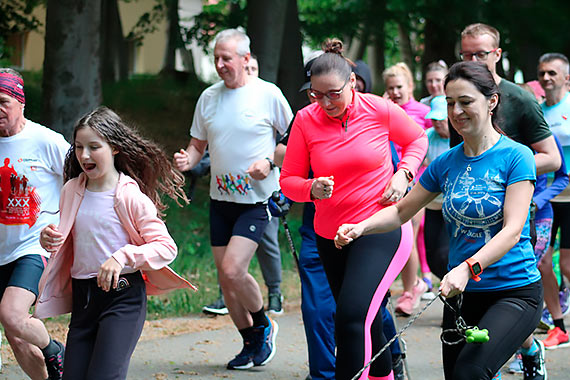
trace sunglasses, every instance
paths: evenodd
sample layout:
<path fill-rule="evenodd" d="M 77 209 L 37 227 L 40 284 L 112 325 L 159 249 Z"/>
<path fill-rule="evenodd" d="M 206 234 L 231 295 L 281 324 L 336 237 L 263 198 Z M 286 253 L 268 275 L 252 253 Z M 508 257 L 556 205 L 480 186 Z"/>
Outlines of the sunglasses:
<path fill-rule="evenodd" d="M 328 99 L 332 100 L 336 100 L 340 98 L 342 94 L 345 87 L 349 81 L 350 79 L 350 73 L 349 75 L 342 86 L 340 90 L 332 91 L 328 91 L 327 93 L 323 93 L 318 91 L 311 88 L 309 90 L 309 94 L 312 98 L 317 99 L 322 99 L 325 95 Z"/>

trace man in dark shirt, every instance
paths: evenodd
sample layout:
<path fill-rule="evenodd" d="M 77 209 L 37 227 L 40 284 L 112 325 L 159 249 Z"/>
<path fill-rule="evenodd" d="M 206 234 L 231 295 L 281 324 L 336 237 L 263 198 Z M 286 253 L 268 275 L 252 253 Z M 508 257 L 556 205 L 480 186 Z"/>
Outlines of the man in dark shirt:
<path fill-rule="evenodd" d="M 561 160 L 555 141 L 544 118 L 540 107 L 534 98 L 528 93 L 509 81 L 500 77 L 496 71 L 496 65 L 500 60 L 502 52 L 500 45 L 500 34 L 496 29 L 488 25 L 478 23 L 467 26 L 461 34 L 461 58 L 465 61 L 476 60 L 486 64 L 500 89 L 501 115 L 501 128 L 508 136 L 534 150 L 537 169 L 537 175 L 557 170 L 560 166 Z M 450 140 L 451 146 L 455 146 L 462 140 L 454 129 L 450 129 Z"/>

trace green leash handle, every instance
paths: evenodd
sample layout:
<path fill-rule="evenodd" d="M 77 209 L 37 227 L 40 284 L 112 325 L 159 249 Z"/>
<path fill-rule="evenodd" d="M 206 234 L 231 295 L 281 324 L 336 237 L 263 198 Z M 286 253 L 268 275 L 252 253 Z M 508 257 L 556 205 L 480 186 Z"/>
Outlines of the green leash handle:
<path fill-rule="evenodd" d="M 471 329 L 467 329 L 465 332 L 466 338 L 466 342 L 469 343 L 484 343 L 489 341 L 488 329 L 484 329 L 480 330 L 476 327 L 475 327 Z"/>

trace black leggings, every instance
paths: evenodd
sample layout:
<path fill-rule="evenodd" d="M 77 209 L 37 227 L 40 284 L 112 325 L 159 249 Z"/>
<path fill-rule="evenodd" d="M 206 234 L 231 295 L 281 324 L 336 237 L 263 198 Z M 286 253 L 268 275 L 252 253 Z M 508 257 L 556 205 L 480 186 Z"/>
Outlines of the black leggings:
<path fill-rule="evenodd" d="M 350 380 L 387 342 L 382 330 L 382 317 L 379 309 L 387 291 L 406 263 L 410 253 L 413 236 L 411 224 L 407 223 L 402 228 L 388 233 L 369 235 L 358 238 L 341 250 L 335 249 L 334 241 L 317 236 L 317 246 L 332 293 L 337 303 L 335 326 L 337 348 L 336 371 L 336 380 Z M 378 377 L 388 376 L 391 371 L 391 354 L 388 348 L 359 379 L 368 379 L 368 375 Z"/>
<path fill-rule="evenodd" d="M 560 229 L 560 248 L 565 249 L 570 248 L 570 202 L 551 202 L 553 210 L 553 221 L 551 233 L 550 246 L 554 246 L 558 229 Z"/>
<path fill-rule="evenodd" d="M 432 273 L 436 275 L 441 280 L 448 271 L 449 241 L 449 235 L 445 225 L 445 221 L 443 217 L 442 210 L 433 210 L 425 208 L 424 234 L 426 253 L 426 257 L 428 265 Z"/>
<path fill-rule="evenodd" d="M 460 313 L 468 326 L 475 326 L 489 331 L 489 341 L 482 344 L 468 344 L 464 342 L 456 345 L 443 344 L 442 348 L 445 379 L 450 380 L 461 380 L 470 379 L 474 380 L 491 379 L 508 359 L 512 356 L 525 340 L 534 330 L 541 317 L 543 301 L 543 290 L 541 281 L 518 288 L 492 292 L 465 292 Z M 443 330 L 455 328 L 455 314 L 445 306 L 444 311 Z M 455 341 L 459 338 L 457 334 L 450 333 L 445 335 L 447 341 Z M 446 300 L 455 307 L 459 296 Z"/>
<path fill-rule="evenodd" d="M 63 379 L 75 380 L 79 379 L 90 380 L 115 380 L 126 379 L 130 360 L 143 328 L 146 315 L 146 287 L 140 271 L 131 274 L 121 275 L 124 288 L 120 290 L 112 290 L 107 293 L 97 286 L 96 278 L 86 279 L 72 279 L 73 305 L 66 347 Z"/>

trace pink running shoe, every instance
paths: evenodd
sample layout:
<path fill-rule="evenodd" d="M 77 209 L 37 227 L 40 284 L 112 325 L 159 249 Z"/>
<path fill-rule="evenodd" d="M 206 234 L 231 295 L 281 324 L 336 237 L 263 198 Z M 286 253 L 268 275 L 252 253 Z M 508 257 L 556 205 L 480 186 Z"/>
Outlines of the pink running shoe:
<path fill-rule="evenodd" d="M 417 284 L 413 287 L 412 291 L 413 299 L 413 305 L 414 309 L 418 307 L 420 303 L 421 297 L 422 295 L 428 291 L 428 286 L 422 279 L 418 279 Z"/>
<path fill-rule="evenodd" d="M 414 302 L 412 293 L 408 292 L 404 292 L 397 300 L 396 302 L 396 306 L 395 311 L 400 314 L 404 316 L 409 316 L 412 314 L 414 307 Z"/>

